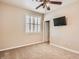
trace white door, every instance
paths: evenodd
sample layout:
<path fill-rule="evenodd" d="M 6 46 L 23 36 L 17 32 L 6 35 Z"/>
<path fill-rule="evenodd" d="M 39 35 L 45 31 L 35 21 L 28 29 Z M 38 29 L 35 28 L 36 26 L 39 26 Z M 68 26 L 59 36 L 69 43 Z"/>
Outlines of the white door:
<path fill-rule="evenodd" d="M 44 27 L 45 32 L 44 35 L 45 33 L 45 40 L 46 38 L 49 43 L 50 39 L 50 21 L 45 21 L 45 29 Z"/>

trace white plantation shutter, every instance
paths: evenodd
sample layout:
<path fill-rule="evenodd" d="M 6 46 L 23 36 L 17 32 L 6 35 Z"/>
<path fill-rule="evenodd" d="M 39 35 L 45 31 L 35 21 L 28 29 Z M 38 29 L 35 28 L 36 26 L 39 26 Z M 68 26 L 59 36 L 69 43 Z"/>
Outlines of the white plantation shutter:
<path fill-rule="evenodd" d="M 38 24 L 41 24 L 41 17 L 38 17 Z"/>
<path fill-rule="evenodd" d="M 30 23 L 31 28 L 31 32 L 33 32 L 33 17 L 31 15 L 31 25 Z"/>
<path fill-rule="evenodd" d="M 27 14 L 25 21 L 25 31 L 28 32 L 40 32 L 41 30 L 41 17 L 37 17 L 29 16 Z"/>
<path fill-rule="evenodd" d="M 41 17 L 38 17 L 38 32 L 42 31 L 41 30 Z"/>

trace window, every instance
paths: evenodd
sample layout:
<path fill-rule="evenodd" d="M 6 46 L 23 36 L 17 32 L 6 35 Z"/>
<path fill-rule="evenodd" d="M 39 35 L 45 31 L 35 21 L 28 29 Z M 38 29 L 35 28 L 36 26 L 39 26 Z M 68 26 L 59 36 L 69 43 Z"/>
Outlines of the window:
<path fill-rule="evenodd" d="M 28 32 L 40 32 L 41 30 L 41 17 L 37 17 L 36 15 L 36 17 L 30 16 L 26 16 L 25 21 L 25 31 Z"/>

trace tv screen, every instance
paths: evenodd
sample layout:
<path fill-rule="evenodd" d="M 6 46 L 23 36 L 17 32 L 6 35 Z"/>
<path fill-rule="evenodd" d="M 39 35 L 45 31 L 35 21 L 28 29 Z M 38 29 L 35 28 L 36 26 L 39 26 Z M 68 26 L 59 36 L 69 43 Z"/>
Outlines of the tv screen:
<path fill-rule="evenodd" d="M 56 18 L 53 19 L 54 23 L 54 26 L 62 26 L 66 25 L 66 17 L 64 16 Z"/>

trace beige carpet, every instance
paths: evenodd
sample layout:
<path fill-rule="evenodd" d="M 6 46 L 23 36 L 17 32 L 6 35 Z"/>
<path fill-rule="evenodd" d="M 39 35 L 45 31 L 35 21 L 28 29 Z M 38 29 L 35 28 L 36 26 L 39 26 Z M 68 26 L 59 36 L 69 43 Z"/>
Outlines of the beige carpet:
<path fill-rule="evenodd" d="M 51 46 L 47 43 L 41 43 L 43 44 L 38 44 L 26 47 L 20 48 L 13 50 L 2 52 L 0 52 L 0 59 L 79 59 L 79 55 L 69 52 L 66 51 L 62 49 L 57 48 L 53 46 Z"/>

